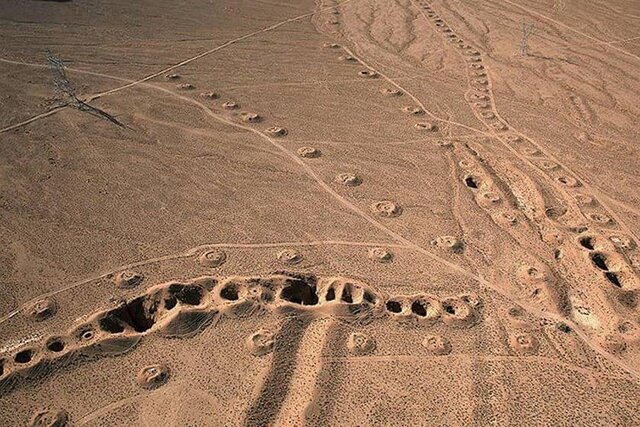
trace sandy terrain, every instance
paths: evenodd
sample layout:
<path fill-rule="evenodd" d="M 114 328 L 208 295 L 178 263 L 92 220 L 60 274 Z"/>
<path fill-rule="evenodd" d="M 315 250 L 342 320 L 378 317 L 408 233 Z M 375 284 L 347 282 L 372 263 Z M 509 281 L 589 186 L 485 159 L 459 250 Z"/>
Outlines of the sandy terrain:
<path fill-rule="evenodd" d="M 640 205 L 639 180 L 640 4 L 637 0 L 392 0 L 204 1 L 3 1 L 0 10 L 0 417 L 1 426 L 327 426 L 549 426 L 640 426 Z M 77 99 L 54 89 L 61 81 L 48 59 L 61 58 Z"/>

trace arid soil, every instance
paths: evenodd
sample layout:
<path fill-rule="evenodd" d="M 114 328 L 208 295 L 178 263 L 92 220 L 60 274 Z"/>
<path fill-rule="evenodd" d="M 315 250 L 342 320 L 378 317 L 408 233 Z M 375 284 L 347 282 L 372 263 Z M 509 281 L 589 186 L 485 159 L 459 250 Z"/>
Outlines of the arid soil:
<path fill-rule="evenodd" d="M 638 190 L 640 155 L 640 2 L 633 0 L 403 0 L 191 1 L 3 0 L 0 11 L 0 426 L 504 426 L 640 426 L 640 194 Z"/>

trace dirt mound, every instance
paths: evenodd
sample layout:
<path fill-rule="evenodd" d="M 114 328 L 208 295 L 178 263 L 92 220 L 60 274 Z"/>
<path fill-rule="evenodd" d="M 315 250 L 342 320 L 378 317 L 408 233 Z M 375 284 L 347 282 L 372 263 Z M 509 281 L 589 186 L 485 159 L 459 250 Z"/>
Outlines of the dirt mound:
<path fill-rule="evenodd" d="M 586 214 L 588 218 L 595 223 L 605 225 L 611 224 L 614 222 L 613 221 L 610 217 L 605 214 L 594 212 L 592 213 Z"/>
<path fill-rule="evenodd" d="M 492 208 L 498 205 L 502 202 L 502 198 L 497 192 L 491 191 L 482 191 L 477 193 L 476 199 L 479 205 L 485 208 Z"/>
<path fill-rule="evenodd" d="M 119 288 L 124 288 L 124 289 L 136 287 L 142 283 L 145 277 L 140 273 L 136 272 L 132 270 L 126 270 L 116 274 L 114 277 L 114 284 Z"/>
<path fill-rule="evenodd" d="M 579 184 L 578 180 L 570 176 L 561 176 L 556 178 L 557 181 L 563 185 L 569 187 L 575 187 L 579 186 Z"/>
<path fill-rule="evenodd" d="M 264 329 L 260 329 L 249 336 L 246 341 L 246 346 L 252 355 L 259 357 L 265 356 L 273 351 L 274 341 L 274 336 L 273 332 Z"/>
<path fill-rule="evenodd" d="M 375 247 L 368 250 L 368 258 L 378 262 L 385 263 L 392 262 L 394 257 L 394 253 L 389 250 L 381 247 Z"/>
<path fill-rule="evenodd" d="M 221 97 L 217 93 L 210 91 L 206 92 L 203 92 L 199 95 L 203 98 L 211 100 L 219 99 Z"/>
<path fill-rule="evenodd" d="M 321 153 L 319 149 L 312 147 L 302 147 L 297 150 L 297 152 L 301 157 L 308 158 L 316 158 L 320 157 Z"/>
<path fill-rule="evenodd" d="M 288 132 L 287 130 L 281 127 L 275 126 L 271 127 L 270 127 L 265 130 L 266 133 L 273 137 L 280 137 L 285 136 L 289 133 Z"/>
<path fill-rule="evenodd" d="M 559 168 L 558 164 L 550 160 L 541 160 L 536 163 L 540 168 L 546 171 L 549 171 L 554 170 Z"/>
<path fill-rule="evenodd" d="M 360 185 L 362 183 L 362 179 L 358 176 L 354 174 L 350 173 L 342 173 L 338 175 L 337 175 L 335 179 L 336 182 L 341 184 L 345 186 L 349 186 L 352 187 Z"/>
<path fill-rule="evenodd" d="M 433 132 L 438 130 L 438 126 L 430 122 L 421 122 L 414 124 L 414 126 L 417 130 L 427 131 L 429 131 Z"/>
<path fill-rule="evenodd" d="M 55 315 L 57 311 L 58 307 L 57 303 L 55 299 L 51 297 L 46 297 L 37 300 L 29 305 L 26 309 L 26 314 L 34 320 L 38 321 L 42 321 L 47 319 Z"/>
<path fill-rule="evenodd" d="M 362 70 L 358 72 L 358 74 L 359 76 L 365 78 L 374 79 L 378 77 L 378 73 L 372 70 Z"/>
<path fill-rule="evenodd" d="M 464 244 L 462 240 L 454 236 L 440 236 L 430 242 L 433 245 L 439 247 L 452 252 L 459 253 L 464 250 Z"/>
<path fill-rule="evenodd" d="M 478 314 L 473 306 L 464 299 L 459 297 L 451 297 L 442 301 L 442 317 L 444 322 L 449 325 L 455 327 L 467 328 L 476 324 L 478 320 Z"/>
<path fill-rule="evenodd" d="M 343 62 L 351 63 L 356 64 L 359 62 L 356 58 L 350 55 L 340 55 L 338 59 Z"/>
<path fill-rule="evenodd" d="M 240 112 L 240 117 L 243 122 L 252 123 L 256 123 L 262 121 L 262 117 L 259 114 L 250 112 Z"/>
<path fill-rule="evenodd" d="M 520 332 L 509 336 L 509 344 L 514 351 L 518 353 L 527 354 L 535 354 L 539 347 L 538 341 L 534 336 L 529 333 L 525 332 Z"/>
<path fill-rule="evenodd" d="M 376 347 L 375 339 L 374 340 L 365 334 L 357 332 L 354 332 L 349 335 L 347 342 L 347 348 L 352 355 L 360 356 L 370 354 L 374 352 Z"/>
<path fill-rule="evenodd" d="M 286 250 L 279 251 L 276 256 L 282 262 L 289 265 L 293 265 L 298 264 L 302 262 L 304 257 L 300 252 L 290 249 L 284 249 Z"/>
<path fill-rule="evenodd" d="M 239 108 L 239 106 L 237 103 L 229 101 L 227 101 L 222 104 L 222 106 L 223 108 L 229 110 L 234 110 Z"/>
<path fill-rule="evenodd" d="M 375 202 L 371 206 L 371 210 L 378 216 L 388 218 L 393 218 L 397 217 L 401 215 L 403 211 L 402 207 L 396 203 L 388 200 Z"/>
<path fill-rule="evenodd" d="M 226 262 L 227 257 L 226 253 L 222 250 L 218 249 L 212 249 L 204 252 L 198 256 L 198 261 L 202 266 L 210 268 L 216 268 L 222 265 Z"/>
<path fill-rule="evenodd" d="M 384 95 L 393 97 L 398 96 L 402 96 L 403 94 L 404 93 L 400 90 L 393 88 L 383 88 L 382 90 L 381 88 L 381 93 Z"/>
<path fill-rule="evenodd" d="M 422 115 L 426 112 L 420 107 L 414 106 L 406 106 L 401 108 L 402 111 L 408 114 L 415 115 Z"/>
<path fill-rule="evenodd" d="M 165 384 L 170 379 L 170 370 L 168 366 L 164 364 L 154 364 L 143 367 L 136 376 L 136 381 L 139 386 L 145 389 L 155 389 Z"/>
<path fill-rule="evenodd" d="M 67 426 L 70 420 L 69 414 L 63 409 L 43 409 L 36 412 L 32 417 L 29 422 L 29 427 L 63 427 Z"/>
<path fill-rule="evenodd" d="M 440 335 L 427 335 L 422 342 L 422 346 L 428 350 L 431 353 L 435 355 L 442 356 L 450 354 L 452 350 L 452 347 L 450 342 L 447 338 Z"/>

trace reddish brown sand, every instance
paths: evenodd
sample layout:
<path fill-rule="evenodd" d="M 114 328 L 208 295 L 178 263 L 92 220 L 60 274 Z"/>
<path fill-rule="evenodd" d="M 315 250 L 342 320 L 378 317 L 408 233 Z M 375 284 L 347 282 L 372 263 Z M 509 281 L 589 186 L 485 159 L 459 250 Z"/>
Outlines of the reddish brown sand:
<path fill-rule="evenodd" d="M 0 426 L 99 426 L 488 426 L 640 426 L 640 203 L 639 182 L 640 4 L 637 0 L 408 0 L 188 1 L 5 1 L 0 15 Z M 71 106 L 55 104 L 53 73 L 47 65 L 47 49 L 64 60 L 79 99 L 113 116 L 122 126 Z M 523 27 L 533 29 L 522 52 Z"/>

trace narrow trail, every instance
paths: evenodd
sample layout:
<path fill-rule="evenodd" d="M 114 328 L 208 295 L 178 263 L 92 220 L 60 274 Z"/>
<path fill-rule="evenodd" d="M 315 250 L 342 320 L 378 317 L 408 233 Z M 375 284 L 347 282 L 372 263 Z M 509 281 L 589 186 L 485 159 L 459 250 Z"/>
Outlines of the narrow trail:
<path fill-rule="evenodd" d="M 13 125 L 7 127 L 2 129 L 0 129 L 0 133 L 4 133 L 24 126 L 34 122 L 40 119 L 48 117 L 53 115 L 67 108 L 67 104 L 63 106 L 57 107 L 48 111 L 44 113 L 39 114 L 28 119 Z"/>
<path fill-rule="evenodd" d="M 634 41 L 635 40 L 640 39 L 640 36 L 637 36 L 633 37 L 621 40 L 615 40 L 606 42 L 603 44 L 609 45 L 621 43 L 625 43 L 630 41 Z"/>
<path fill-rule="evenodd" d="M 128 404 L 137 403 L 141 400 L 149 398 L 147 396 L 140 394 L 135 395 L 115 401 L 107 405 L 103 406 L 96 410 L 84 416 L 75 422 L 74 425 L 78 427 L 86 425 L 96 420 L 101 417 L 106 415 L 113 411 L 122 407 Z M 149 396 L 153 396 L 153 394 L 159 391 L 155 391 Z M 166 392 L 166 390 L 161 390 L 161 392 Z"/>
<path fill-rule="evenodd" d="M 223 86 L 218 87 L 221 91 L 242 89 L 251 88 L 268 88 L 291 87 L 301 87 L 319 85 L 343 84 L 348 83 L 360 84 L 367 83 L 361 78 L 354 78 L 350 79 L 321 80 L 296 82 L 281 82 L 258 84 L 237 85 Z M 405 81 L 418 80 L 423 76 L 417 75 L 412 76 L 403 76 L 396 79 Z"/>
<path fill-rule="evenodd" d="M 313 343 L 314 339 L 310 340 L 308 332 L 311 327 L 312 319 L 308 317 L 287 317 L 273 338 L 273 348 L 271 354 L 271 365 L 268 370 L 249 405 L 241 425 L 248 427 L 259 427 L 275 425 L 283 425 L 276 422 L 284 407 L 290 407 L 289 401 L 298 397 L 298 391 L 293 387 L 301 387 L 300 380 L 296 381 L 299 361 L 298 356 L 309 352 L 308 348 L 303 348 Z M 285 424 L 289 425 L 301 425 L 299 424 Z M 302 369 L 308 368 L 303 365 Z M 317 353 L 312 353 L 317 357 Z M 317 324 L 313 326 L 317 328 Z"/>

